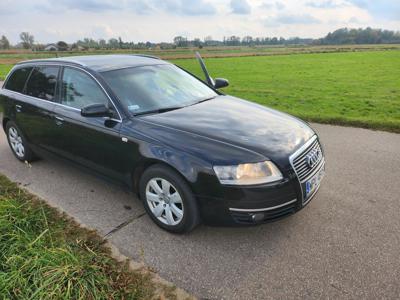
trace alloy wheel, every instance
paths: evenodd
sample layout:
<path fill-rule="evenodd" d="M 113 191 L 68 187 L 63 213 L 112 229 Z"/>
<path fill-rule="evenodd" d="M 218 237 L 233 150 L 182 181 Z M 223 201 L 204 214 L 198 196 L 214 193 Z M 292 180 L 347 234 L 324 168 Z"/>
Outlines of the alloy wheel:
<path fill-rule="evenodd" d="M 8 133 L 9 140 L 11 145 L 11 147 L 14 152 L 19 158 L 23 158 L 25 154 L 25 149 L 22 140 L 22 138 L 15 127 L 10 127 Z"/>
<path fill-rule="evenodd" d="M 161 178 L 153 178 L 147 183 L 146 190 L 146 200 L 149 208 L 153 215 L 160 221 L 164 224 L 171 226 L 177 225 L 182 221 L 184 213 L 184 209 L 183 202 L 182 198 L 178 191 L 168 180 Z"/>

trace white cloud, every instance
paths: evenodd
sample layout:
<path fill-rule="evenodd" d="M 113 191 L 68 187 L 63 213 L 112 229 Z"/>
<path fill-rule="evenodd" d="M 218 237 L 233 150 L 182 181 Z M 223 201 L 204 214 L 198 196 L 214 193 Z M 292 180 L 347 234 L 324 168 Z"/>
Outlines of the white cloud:
<path fill-rule="evenodd" d="M 244 14 L 242 15 L 250 14 L 251 12 L 251 7 L 247 1 L 248 0 L 231 0 L 230 2 L 230 6 L 234 14 Z"/>
<path fill-rule="evenodd" d="M 294 24 L 298 25 L 311 24 L 317 24 L 321 23 L 321 21 L 311 15 L 307 14 L 281 14 L 271 18 L 267 19 L 266 21 L 266 25 L 274 25 L 278 26 L 281 25 Z"/>
<path fill-rule="evenodd" d="M 28 31 L 35 35 L 36 41 L 44 43 L 64 40 L 71 42 L 87 37 L 100 38 L 120 37 L 125 41 L 171 41 L 175 35 L 184 34 L 191 38 L 201 38 L 210 35 L 219 40 L 228 35 L 277 36 L 290 37 L 294 36 L 309 37 L 322 37 L 330 31 L 347 26 L 383 28 L 397 31 L 400 27 L 399 0 L 384 0 L 380 1 L 368 0 L 245 0 L 146 0 L 62 0 L 58 1 L 44 0 L 0 0 L 0 35 L 5 34 L 12 43 L 17 43 L 19 32 Z"/>
<path fill-rule="evenodd" d="M 274 9 L 281 10 L 285 9 L 286 5 L 283 2 L 279 1 L 264 1 L 260 6 L 260 8 L 265 9 Z"/>

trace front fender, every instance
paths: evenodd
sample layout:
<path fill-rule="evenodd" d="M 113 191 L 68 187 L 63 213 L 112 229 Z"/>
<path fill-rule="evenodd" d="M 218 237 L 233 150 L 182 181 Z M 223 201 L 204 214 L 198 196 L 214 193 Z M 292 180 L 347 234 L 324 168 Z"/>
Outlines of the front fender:
<path fill-rule="evenodd" d="M 200 195 L 205 194 L 208 188 L 212 186 L 216 187 L 218 184 L 211 164 L 208 162 L 196 157 L 190 155 L 182 151 L 162 145 L 150 143 L 142 143 L 140 147 L 141 160 L 137 165 L 136 170 L 139 174 L 143 171 L 150 165 L 157 163 L 163 164 L 173 169 L 181 175 L 188 183 L 195 195 Z"/>

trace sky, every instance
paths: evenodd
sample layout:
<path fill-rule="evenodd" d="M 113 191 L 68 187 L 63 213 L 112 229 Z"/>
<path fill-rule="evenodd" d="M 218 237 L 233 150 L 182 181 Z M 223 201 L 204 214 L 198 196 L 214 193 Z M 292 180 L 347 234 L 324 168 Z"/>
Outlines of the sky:
<path fill-rule="evenodd" d="M 184 0 L 0 0 L 0 35 L 5 34 L 13 44 L 19 42 L 19 32 L 27 31 L 34 35 L 36 42 L 45 43 L 60 41 L 74 42 L 85 37 L 90 37 L 95 39 L 121 37 L 123 41 L 134 41 L 171 42 L 175 36 L 182 35 L 191 39 L 198 38 L 202 39 L 207 36 L 221 40 L 225 36 L 237 35 L 242 37 L 248 35 L 255 37 L 268 37 L 275 36 L 287 38 L 298 36 L 316 38 L 325 36 L 329 32 L 344 27 L 356 28 L 367 27 L 400 30 L 400 0 Z"/>

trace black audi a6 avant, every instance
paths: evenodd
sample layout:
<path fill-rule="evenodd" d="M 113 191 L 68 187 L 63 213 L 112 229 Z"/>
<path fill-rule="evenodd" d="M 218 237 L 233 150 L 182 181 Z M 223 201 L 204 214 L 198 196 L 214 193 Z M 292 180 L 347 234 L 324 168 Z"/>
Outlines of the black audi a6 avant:
<path fill-rule="evenodd" d="M 105 55 L 72 57 L 21 62 L 12 69 L 0 91 L 0 108 L 2 112 L 2 124 L 12 151 L 18 160 L 29 161 L 52 154 L 85 167 L 104 177 L 123 183 L 138 194 L 148 214 L 157 225 L 171 232 L 188 232 L 202 221 L 208 224 L 258 224 L 279 219 L 303 208 L 314 197 L 324 173 L 323 151 L 317 135 L 305 122 L 283 113 L 221 93 L 217 90 L 228 85 L 227 79 L 211 79 L 202 60 L 198 57 L 206 77 L 204 81 L 172 64 L 154 57 L 139 55 Z"/>

